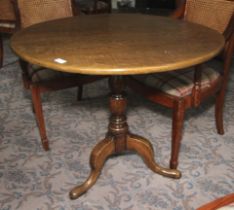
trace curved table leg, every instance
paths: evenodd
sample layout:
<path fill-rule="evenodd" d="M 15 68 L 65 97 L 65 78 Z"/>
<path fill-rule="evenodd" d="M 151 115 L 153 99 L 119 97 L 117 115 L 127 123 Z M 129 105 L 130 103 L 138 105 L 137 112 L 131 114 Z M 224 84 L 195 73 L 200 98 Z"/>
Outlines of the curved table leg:
<path fill-rule="evenodd" d="M 71 199 L 75 199 L 77 198 L 84 193 L 94 185 L 96 181 L 100 174 L 102 168 L 107 158 L 114 153 L 115 149 L 114 145 L 115 146 L 113 141 L 109 139 L 104 139 L 95 146 L 91 154 L 90 159 L 90 163 L 91 171 L 89 176 L 86 181 L 82 184 L 76 187 L 71 190 L 69 195 Z"/>
<path fill-rule="evenodd" d="M 82 185 L 78 186 L 71 190 L 70 195 L 70 199 L 75 199 L 84 193 L 94 185 L 97 179 L 106 160 L 110 155 L 117 154 L 130 150 L 136 151 L 143 159 L 146 164 L 150 169 L 156 173 L 169 177 L 174 178 L 180 178 L 181 174 L 178 170 L 174 169 L 164 168 L 160 166 L 155 162 L 154 157 L 154 153 L 153 148 L 150 142 L 146 139 L 142 137 L 135 135 L 129 133 L 127 121 L 125 111 L 127 103 L 126 98 L 123 91 L 124 87 L 124 79 L 120 76 L 114 76 L 110 78 L 110 86 L 113 94 L 110 98 L 110 107 L 111 115 L 106 138 L 96 145 L 91 154 L 90 161 L 91 170 L 90 174 L 88 178 Z"/>
<path fill-rule="evenodd" d="M 132 150 L 138 153 L 142 158 L 147 166 L 154 172 L 167 177 L 175 178 L 177 179 L 181 177 L 181 172 L 175 169 L 171 169 L 162 167 L 157 164 L 154 159 L 154 151 L 152 146 L 150 142 L 146 139 L 137 135 L 131 134 L 130 133 L 127 137 L 127 148 L 128 150 Z"/>

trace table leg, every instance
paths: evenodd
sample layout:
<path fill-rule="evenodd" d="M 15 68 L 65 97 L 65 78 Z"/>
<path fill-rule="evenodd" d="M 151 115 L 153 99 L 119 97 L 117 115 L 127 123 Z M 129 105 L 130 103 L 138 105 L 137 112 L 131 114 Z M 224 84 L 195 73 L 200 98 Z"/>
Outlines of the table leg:
<path fill-rule="evenodd" d="M 142 158 L 147 166 L 153 171 L 164 176 L 174 178 L 180 178 L 181 174 L 178 170 L 174 169 L 164 168 L 160 166 L 155 162 L 154 157 L 154 153 L 153 148 L 150 142 L 146 139 L 142 137 L 132 134 L 128 131 L 128 127 L 125 113 L 127 102 L 124 92 L 125 85 L 124 84 L 124 80 L 122 76 L 111 76 L 109 82 L 110 80 L 110 87 L 112 91 L 112 95 L 110 98 L 110 107 L 111 115 L 107 134 L 105 138 L 95 146 L 91 154 L 90 158 L 90 162 L 91 172 L 87 180 L 83 184 L 78 186 L 71 190 L 70 195 L 70 199 L 76 199 L 94 185 L 97 179 L 101 172 L 103 166 L 106 160 L 110 156 L 114 154 L 118 154 L 122 152 L 132 150 L 138 153 Z"/>

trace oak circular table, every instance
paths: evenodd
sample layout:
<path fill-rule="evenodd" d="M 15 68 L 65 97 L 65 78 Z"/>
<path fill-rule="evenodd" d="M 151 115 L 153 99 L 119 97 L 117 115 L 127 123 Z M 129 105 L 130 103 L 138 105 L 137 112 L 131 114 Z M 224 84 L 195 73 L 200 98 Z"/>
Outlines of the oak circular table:
<path fill-rule="evenodd" d="M 146 165 L 153 171 L 164 176 L 174 178 L 180 178 L 181 174 L 179 170 L 166 168 L 162 167 L 155 162 L 153 148 L 150 142 L 144 138 L 129 132 L 125 114 L 126 104 L 126 98 L 124 92 L 125 83 L 124 79 L 124 75 L 144 74 L 175 70 L 196 65 L 208 60 L 218 54 L 223 47 L 224 43 L 223 36 L 217 32 L 208 28 L 195 24 L 169 18 L 137 14 L 111 14 L 107 15 L 85 16 L 66 18 L 37 24 L 15 33 L 11 40 L 11 44 L 12 48 L 17 55 L 28 62 L 59 71 L 74 73 L 96 75 L 109 75 L 109 82 L 112 93 L 110 100 L 110 107 L 111 115 L 107 133 L 105 138 L 95 146 L 91 154 L 90 159 L 91 172 L 88 178 L 82 185 L 78 186 L 71 190 L 70 195 L 70 199 L 76 199 L 94 185 L 107 158 L 112 155 L 131 150 L 137 152 L 143 159 Z"/>

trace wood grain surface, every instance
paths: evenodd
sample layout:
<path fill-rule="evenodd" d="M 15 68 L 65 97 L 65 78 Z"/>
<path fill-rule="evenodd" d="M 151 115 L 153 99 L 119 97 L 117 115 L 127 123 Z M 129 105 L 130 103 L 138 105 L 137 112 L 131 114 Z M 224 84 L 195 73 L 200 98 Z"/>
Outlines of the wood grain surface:
<path fill-rule="evenodd" d="M 136 14 L 108 14 L 106 15 L 84 16 L 61 19 L 34 25 L 14 34 L 11 40 L 11 44 L 12 48 L 17 55 L 29 62 L 61 71 L 76 73 L 102 75 L 120 75 L 141 74 L 173 70 L 191 66 L 200 63 L 209 59 L 216 55 L 222 48 L 224 44 L 223 36 L 211 29 L 195 24 L 164 17 Z M 58 63 L 61 61 L 66 63 Z"/>

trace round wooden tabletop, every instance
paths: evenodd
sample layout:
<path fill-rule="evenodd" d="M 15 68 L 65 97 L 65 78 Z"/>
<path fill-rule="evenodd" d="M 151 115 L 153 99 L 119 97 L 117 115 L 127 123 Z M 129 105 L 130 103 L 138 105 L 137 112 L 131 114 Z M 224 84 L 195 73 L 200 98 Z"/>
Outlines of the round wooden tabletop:
<path fill-rule="evenodd" d="M 97 15 L 83 16 L 61 19 L 34 25 L 15 33 L 11 40 L 11 45 L 16 54 L 28 62 L 56 70 L 67 72 L 100 75 L 117 75 L 140 74 L 150 73 L 173 70 L 183 68 L 204 62 L 215 56 L 222 48 L 224 44 L 224 39 L 222 35 L 215 31 L 205 27 L 179 20 L 163 17 L 138 14 L 111 14 L 109 15 Z"/>

